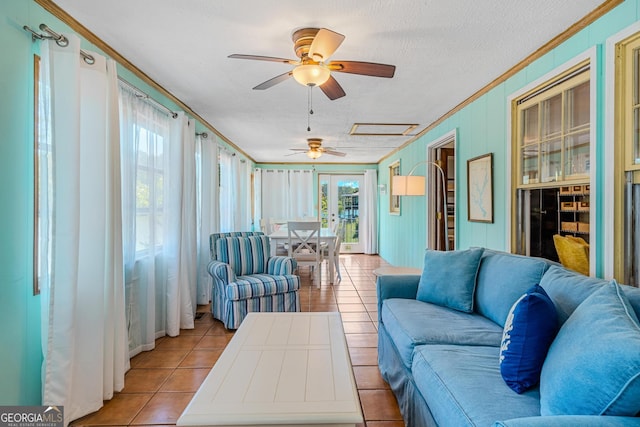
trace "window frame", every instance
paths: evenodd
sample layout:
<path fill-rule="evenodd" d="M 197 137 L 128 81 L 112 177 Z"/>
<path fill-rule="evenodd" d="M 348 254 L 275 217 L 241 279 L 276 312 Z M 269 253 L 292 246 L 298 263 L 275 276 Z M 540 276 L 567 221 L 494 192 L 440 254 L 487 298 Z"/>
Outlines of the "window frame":
<path fill-rule="evenodd" d="M 163 128 L 164 133 L 158 133 L 151 129 L 140 124 L 145 120 L 140 120 L 135 123 L 132 131 L 136 133 L 139 139 L 141 133 L 144 132 L 148 135 L 146 141 L 151 151 L 151 145 L 154 146 L 153 151 L 155 154 L 157 148 L 158 140 L 161 139 L 163 157 L 162 162 L 153 162 L 153 167 L 142 165 L 136 162 L 136 210 L 135 215 L 136 229 L 135 256 L 136 260 L 147 258 L 150 254 L 162 251 L 164 240 L 164 235 L 161 242 L 154 245 L 152 251 L 152 246 L 148 245 L 143 248 L 139 248 L 138 230 L 139 230 L 138 216 L 142 214 L 151 218 L 152 214 L 156 215 L 160 212 L 165 219 L 165 202 L 164 186 L 166 182 L 165 178 L 167 171 L 165 170 L 166 162 L 164 156 L 168 155 L 168 148 L 167 144 L 170 134 L 170 129 L 166 124 L 156 121 L 154 129 Z M 154 186 L 150 193 L 150 205 L 146 208 L 139 208 L 137 191 L 138 185 L 138 173 L 143 170 L 149 177 L 153 177 Z M 158 177 L 162 177 L 162 206 L 157 205 L 157 182 Z M 149 224 L 148 229 L 150 233 L 157 234 L 157 230 L 151 231 L 151 224 Z M 156 218 L 154 221 L 153 227 L 156 227 Z M 140 111 L 137 116 L 144 115 Z M 151 119 L 145 116 L 146 121 Z M 158 163 L 160 163 L 162 167 L 158 167 Z M 165 231 L 161 229 L 162 234 Z M 157 237 L 154 241 L 158 241 Z M 151 197 L 153 193 L 153 200 Z"/>
<path fill-rule="evenodd" d="M 587 150 L 591 156 L 591 147 L 594 142 L 591 137 L 593 124 L 591 118 L 591 111 L 593 107 L 591 103 L 591 93 L 589 97 L 589 125 L 570 129 L 566 128 L 567 108 L 566 93 L 584 84 L 588 84 L 591 91 L 591 77 L 590 60 L 585 60 L 561 73 L 555 77 L 547 80 L 513 100 L 513 118 L 514 128 L 512 145 L 514 149 L 515 171 L 515 185 L 517 189 L 526 189 L 556 187 L 566 183 L 577 184 L 590 184 L 590 172 L 588 171 L 573 179 L 567 179 L 564 172 L 566 145 L 566 140 L 572 136 L 586 133 L 590 136 Z M 555 180 L 542 181 L 542 145 L 556 140 L 560 143 L 560 173 Z M 542 129 L 544 125 L 542 105 L 547 101 L 559 95 L 561 96 L 561 116 L 560 131 L 556 134 L 543 136 Z M 523 144 L 524 112 L 535 105 L 539 105 L 537 115 L 537 133 L 536 142 Z M 523 148 L 537 146 L 537 177 L 535 182 L 524 182 Z"/>

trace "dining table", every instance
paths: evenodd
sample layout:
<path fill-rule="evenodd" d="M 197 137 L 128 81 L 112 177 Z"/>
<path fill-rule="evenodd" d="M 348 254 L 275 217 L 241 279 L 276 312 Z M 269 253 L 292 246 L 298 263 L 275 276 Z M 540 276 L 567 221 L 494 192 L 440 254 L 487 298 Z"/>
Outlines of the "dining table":
<path fill-rule="evenodd" d="M 277 245 L 280 244 L 288 243 L 289 237 L 288 229 L 285 227 L 274 231 L 267 236 L 270 237 L 271 253 L 275 255 Z M 320 242 L 326 244 L 328 248 L 333 248 L 337 237 L 336 233 L 329 228 L 320 228 Z M 333 253 L 336 251 L 327 251 L 331 255 L 327 258 L 329 278 L 329 283 L 334 284 L 335 268 L 335 261 Z"/>

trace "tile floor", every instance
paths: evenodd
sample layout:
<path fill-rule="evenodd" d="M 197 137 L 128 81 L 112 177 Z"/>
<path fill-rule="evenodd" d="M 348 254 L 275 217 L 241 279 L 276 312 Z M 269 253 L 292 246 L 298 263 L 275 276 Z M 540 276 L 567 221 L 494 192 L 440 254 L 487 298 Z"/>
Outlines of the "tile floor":
<path fill-rule="evenodd" d="M 194 330 L 182 330 L 179 337 L 164 337 L 157 340 L 155 349 L 138 355 L 131 360 L 131 368 L 125 376 L 125 388 L 99 410 L 73 422 L 71 426 L 116 426 L 173 425 L 191 399 L 233 335 L 232 331 L 225 330 L 223 324 L 211 317 L 208 306 L 200 306 L 197 311 L 205 313 L 197 320 Z M 382 379 L 377 368 L 377 311 L 374 269 L 387 263 L 379 257 L 368 255 L 341 255 L 342 282 L 332 285 L 327 284 L 325 274 L 320 290 L 311 283 L 306 270 L 301 271 L 302 286 L 300 297 L 302 311 L 340 311 L 341 314 L 365 421 L 360 427 L 404 427 L 395 397 Z"/>

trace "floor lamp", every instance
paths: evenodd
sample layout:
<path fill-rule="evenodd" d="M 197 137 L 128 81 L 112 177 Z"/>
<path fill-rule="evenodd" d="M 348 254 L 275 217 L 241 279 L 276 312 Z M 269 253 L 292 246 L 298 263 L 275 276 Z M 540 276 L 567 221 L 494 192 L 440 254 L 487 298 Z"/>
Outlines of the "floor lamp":
<path fill-rule="evenodd" d="M 412 175 L 416 168 L 422 164 L 429 164 L 436 167 L 441 177 L 442 187 L 442 192 L 444 211 L 444 216 L 445 250 L 449 252 L 448 219 L 448 210 L 446 184 L 446 178 L 443 169 L 438 163 L 430 161 L 421 161 L 413 166 L 407 175 L 397 175 L 392 177 L 392 195 L 403 196 L 421 196 L 426 194 L 425 176 Z"/>

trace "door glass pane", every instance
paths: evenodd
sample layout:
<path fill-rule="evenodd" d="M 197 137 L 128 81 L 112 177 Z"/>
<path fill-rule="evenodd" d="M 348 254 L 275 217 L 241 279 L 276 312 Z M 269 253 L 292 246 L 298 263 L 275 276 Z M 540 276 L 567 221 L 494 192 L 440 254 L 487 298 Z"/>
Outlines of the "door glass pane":
<path fill-rule="evenodd" d="M 584 131 L 567 137 L 565 144 L 565 166 L 564 171 L 565 179 L 574 179 L 583 178 L 589 174 L 590 166 L 590 140 L 588 131 Z"/>
<path fill-rule="evenodd" d="M 522 112 L 522 144 L 526 145 L 538 142 L 538 106 L 537 104 L 529 108 L 528 108 Z"/>
<path fill-rule="evenodd" d="M 529 184 L 538 183 L 538 144 L 525 147 L 521 150 L 522 156 L 521 162 L 522 166 L 522 184 Z"/>
<path fill-rule="evenodd" d="M 329 183 L 327 179 L 320 176 L 320 219 L 322 228 L 329 228 L 329 194 Z"/>
<path fill-rule="evenodd" d="M 561 177 L 562 170 L 561 169 L 561 139 L 558 138 L 548 142 L 543 143 L 540 145 L 541 167 L 541 182 L 553 182 L 558 181 Z"/>
<path fill-rule="evenodd" d="M 338 192 L 338 214 L 342 231 L 343 243 L 355 243 L 359 242 L 359 182 L 350 180 L 341 180 L 337 182 Z"/>
<path fill-rule="evenodd" d="M 546 100 L 541 103 L 542 113 L 542 138 L 547 139 L 559 134 L 561 132 L 562 120 L 562 95 L 558 94 L 549 99 Z"/>
<path fill-rule="evenodd" d="M 589 112 L 590 114 L 590 92 L 589 81 L 587 81 L 567 91 L 567 131 L 577 130 L 581 127 L 588 126 L 590 122 Z"/>

